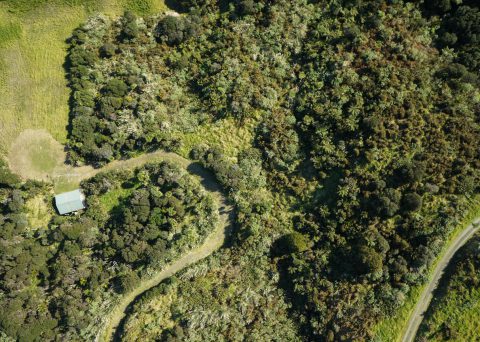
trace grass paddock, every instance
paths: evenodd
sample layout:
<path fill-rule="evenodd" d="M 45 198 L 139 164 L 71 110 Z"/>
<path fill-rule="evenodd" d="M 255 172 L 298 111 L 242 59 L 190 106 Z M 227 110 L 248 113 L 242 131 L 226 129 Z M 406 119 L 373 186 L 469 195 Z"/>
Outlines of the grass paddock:
<path fill-rule="evenodd" d="M 75 28 L 85 21 L 88 16 L 96 12 L 101 12 L 111 16 L 120 15 L 126 8 L 140 14 L 147 14 L 166 10 L 163 0 L 5 0 L 0 3 L 0 155 L 7 154 L 12 144 L 20 133 L 26 129 L 45 129 L 60 143 L 66 143 L 69 108 L 68 103 L 70 91 L 68 87 L 64 68 L 67 46 L 66 40 Z"/>

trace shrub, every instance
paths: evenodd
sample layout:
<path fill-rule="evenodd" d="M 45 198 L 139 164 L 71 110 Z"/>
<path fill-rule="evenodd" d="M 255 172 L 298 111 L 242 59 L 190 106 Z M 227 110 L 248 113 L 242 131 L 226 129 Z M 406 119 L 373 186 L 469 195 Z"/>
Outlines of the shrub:
<path fill-rule="evenodd" d="M 363 245 L 359 249 L 359 260 L 361 264 L 363 273 L 372 274 L 377 274 L 382 272 L 383 264 L 383 258 L 381 254 L 377 252 L 372 248 Z"/>
<path fill-rule="evenodd" d="M 98 59 L 97 55 L 93 52 L 89 50 L 87 50 L 82 47 L 75 47 L 71 49 L 69 56 L 69 60 L 70 62 L 72 67 L 81 66 L 79 65 L 88 66 L 93 66 Z"/>
<path fill-rule="evenodd" d="M 139 276 L 134 272 L 130 272 L 124 275 L 123 275 L 118 278 L 119 292 L 122 293 L 126 293 L 134 289 L 138 284 L 140 280 Z"/>
<path fill-rule="evenodd" d="M 190 38 L 197 35 L 199 31 L 200 27 L 199 18 L 195 16 L 190 16 L 186 18 L 170 16 L 165 16 L 158 24 L 155 31 L 155 36 L 158 42 L 164 42 L 172 46 L 178 45 Z"/>
<path fill-rule="evenodd" d="M 0 187 L 12 187 L 20 183 L 20 178 L 16 175 L 12 173 L 8 167 L 7 163 L 0 159 Z"/>
<path fill-rule="evenodd" d="M 409 211 L 415 211 L 421 208 L 422 204 L 422 198 L 419 194 L 415 193 L 409 193 L 405 194 L 402 200 L 402 206 L 404 210 Z"/>
<path fill-rule="evenodd" d="M 277 241 L 276 246 L 277 253 L 280 255 L 295 253 L 300 253 L 305 251 L 309 249 L 312 245 L 308 236 L 302 234 L 298 232 L 293 232 L 283 236 Z"/>
<path fill-rule="evenodd" d="M 126 83 L 122 80 L 118 79 L 111 79 L 103 89 L 103 93 L 110 96 L 118 97 L 122 97 L 126 95 L 128 91 L 128 87 Z"/>
<path fill-rule="evenodd" d="M 238 0 L 237 2 L 237 6 L 238 12 L 242 15 L 252 15 L 258 12 L 258 7 L 257 3 L 253 0 Z"/>
<path fill-rule="evenodd" d="M 111 43 L 105 43 L 100 49 L 100 56 L 105 58 L 109 58 L 115 55 L 116 53 L 116 45 L 115 45 Z"/>
<path fill-rule="evenodd" d="M 137 19 L 134 13 L 129 11 L 127 11 L 124 15 L 124 22 L 120 37 L 121 37 L 122 40 L 126 41 L 131 40 L 135 38 L 139 35 L 139 29 L 136 20 Z"/>

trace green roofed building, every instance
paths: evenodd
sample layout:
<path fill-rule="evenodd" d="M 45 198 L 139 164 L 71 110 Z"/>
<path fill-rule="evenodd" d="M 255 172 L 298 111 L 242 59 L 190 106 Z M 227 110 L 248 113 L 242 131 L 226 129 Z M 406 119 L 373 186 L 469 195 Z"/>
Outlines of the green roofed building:
<path fill-rule="evenodd" d="M 84 202 L 85 198 L 79 189 L 61 194 L 55 196 L 55 204 L 59 214 L 63 215 L 80 210 L 85 208 Z"/>

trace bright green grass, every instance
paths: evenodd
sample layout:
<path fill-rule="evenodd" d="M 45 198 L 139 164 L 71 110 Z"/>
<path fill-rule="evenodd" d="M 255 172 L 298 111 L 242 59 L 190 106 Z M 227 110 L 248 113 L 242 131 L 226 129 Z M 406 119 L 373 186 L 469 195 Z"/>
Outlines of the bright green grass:
<path fill-rule="evenodd" d="M 434 310 L 422 324 L 420 332 L 420 336 L 425 336 L 430 341 L 442 341 L 442 334 L 440 332 L 444 323 L 447 323 L 450 328 L 456 332 L 455 341 L 480 341 L 480 288 L 473 288 L 469 291 L 462 292 L 456 291 L 451 291 L 436 304 Z M 428 333 L 424 330 L 429 325 Z"/>
<path fill-rule="evenodd" d="M 9 18 L 13 25 L 20 26 L 22 33 L 19 38 L 9 41 L 8 46 L 0 49 L 0 105 L 2 109 L 0 116 L 3 124 L 0 129 L 0 151 L 7 152 L 11 144 L 20 132 L 28 128 L 45 128 L 60 142 L 66 142 L 68 118 L 68 105 L 69 91 L 63 66 L 67 48 L 65 40 L 71 33 L 86 17 L 83 9 L 79 7 L 74 8 L 47 6 L 21 15 L 11 14 L 5 9 L 0 7 L 0 21 Z"/>
<path fill-rule="evenodd" d="M 123 4 L 124 8 L 140 15 L 146 15 L 159 12 L 167 9 L 163 1 L 164 0 L 123 0 Z"/>
<path fill-rule="evenodd" d="M 55 194 L 59 194 L 65 192 L 71 191 L 77 189 L 78 189 L 79 185 L 77 180 L 73 180 L 66 177 L 62 177 L 55 181 L 55 186 L 54 188 Z"/>
<path fill-rule="evenodd" d="M 192 148 L 202 145 L 207 145 L 211 147 L 221 147 L 227 157 L 236 156 L 240 152 L 252 145 L 255 133 L 254 130 L 258 123 L 259 118 L 250 119 L 240 125 L 231 118 L 226 118 L 210 124 L 200 126 L 193 133 L 173 133 L 172 136 L 181 139 L 182 143 L 179 154 L 187 158 Z"/>
<path fill-rule="evenodd" d="M 84 6 L 87 8 L 92 10 L 95 9 L 97 1 L 93 0 L 3 0 L 10 13 L 23 13 L 35 10 L 43 6 L 48 5 L 67 6 L 71 7 L 78 6 Z"/>
<path fill-rule="evenodd" d="M 373 341 L 378 342 L 390 342 L 397 341 L 399 338 L 403 328 L 407 323 L 409 316 L 413 309 L 420 294 L 423 289 L 423 286 L 412 287 L 407 297 L 403 306 L 398 310 L 394 316 L 385 318 L 376 328 L 376 331 L 374 336 Z"/>
<path fill-rule="evenodd" d="M 127 198 L 132 194 L 136 187 L 126 188 L 120 187 L 110 191 L 100 197 L 99 200 L 102 207 L 105 212 L 110 212 L 114 208 L 118 206 L 122 200 Z"/>
<path fill-rule="evenodd" d="M 141 14 L 155 13 L 166 9 L 163 0 L 2 0 L 0 4 L 0 109 L 0 154 L 6 154 L 18 134 L 27 128 L 48 130 L 56 140 L 62 143 L 66 143 L 69 107 L 68 103 L 70 91 L 68 87 L 63 66 L 68 48 L 66 41 L 74 29 L 86 20 L 88 16 L 97 11 L 113 16 L 121 14 L 126 8 Z"/>
<path fill-rule="evenodd" d="M 154 12 L 165 9 L 165 6 L 162 0 L 120 0 L 116 1 L 80 0 L 3 0 L 4 3 L 9 13 L 22 14 L 32 11 L 45 6 L 81 7 L 83 7 L 89 13 L 105 9 L 110 9 L 119 6 L 126 10 L 129 10 L 142 15 L 154 13 Z"/>
<path fill-rule="evenodd" d="M 394 316 L 385 318 L 374 329 L 374 334 L 373 341 L 384 342 L 395 342 L 399 340 L 404 329 L 407 323 L 411 313 L 424 287 L 423 285 L 412 288 L 407 297 L 403 306 L 397 312 Z M 451 241 L 467 226 L 476 218 L 480 216 L 480 196 L 476 196 L 471 202 L 471 207 L 468 212 L 454 230 L 445 244 L 445 248 Z M 447 249 L 444 248 L 442 252 L 437 258 L 438 261 Z M 436 266 L 436 262 L 431 266 L 431 272 Z"/>
<path fill-rule="evenodd" d="M 0 24 L 0 47 L 6 46 L 10 43 L 21 38 L 22 30 L 21 26 L 16 22 L 3 22 L 1 23 Z"/>

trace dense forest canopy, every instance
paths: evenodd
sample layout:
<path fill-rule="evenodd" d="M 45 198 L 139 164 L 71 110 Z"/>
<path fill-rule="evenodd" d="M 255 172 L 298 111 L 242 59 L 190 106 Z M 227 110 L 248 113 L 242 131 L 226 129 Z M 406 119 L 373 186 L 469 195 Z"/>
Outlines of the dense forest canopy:
<path fill-rule="evenodd" d="M 155 328 L 129 332 L 137 336 L 164 341 L 369 340 L 376 324 L 402 307 L 412 288 L 424 283 L 431 265 L 478 192 L 479 171 L 480 59 L 480 10 L 476 1 L 326 0 L 237 0 L 233 1 L 179 0 L 177 12 L 140 18 L 129 12 L 117 19 L 96 15 L 72 33 L 67 61 L 69 84 L 72 89 L 69 162 L 79 165 L 86 163 L 96 166 L 158 148 L 176 151 L 189 141 L 185 137 L 208 125 L 232 120 L 238 126 L 252 127 L 253 138 L 233 154 L 225 142 L 211 143 L 206 135 L 204 144 L 193 147 L 189 156 L 213 171 L 236 207 L 235 226 L 231 245 L 203 263 L 185 271 L 183 283 L 174 277 L 147 295 L 132 310 L 152 310 L 152 300 L 167 301 Z M 109 213 L 89 209 L 79 218 L 54 217 L 47 228 L 32 231 L 23 217 L 23 201 L 44 190 L 46 185 L 22 183 L 0 167 L 2 202 L 2 245 L 1 284 L 6 308 L 0 317 L 0 327 L 9 336 L 40 336 L 48 340 L 55 336 L 91 336 L 95 314 L 86 307 L 86 302 L 101 303 L 106 292 L 97 290 L 108 283 L 121 292 L 136 284 L 142 269 L 164 258 L 168 250 L 183 251 L 187 243 L 169 244 L 176 233 L 199 242 L 211 226 L 212 204 L 189 179 L 168 164 L 148 166 L 131 174 L 100 175 L 82 186 L 97 202 L 113 188 L 125 197 Z M 19 307 L 35 307 L 53 297 L 48 307 L 16 320 L 9 319 Z M 28 265 L 30 279 L 20 279 L 19 265 Z M 178 222 L 202 222 L 197 216 L 208 222 L 192 227 Z M 117 276 L 108 266 L 113 260 L 118 264 Z M 68 285 L 76 289 L 67 294 L 64 289 Z"/>

